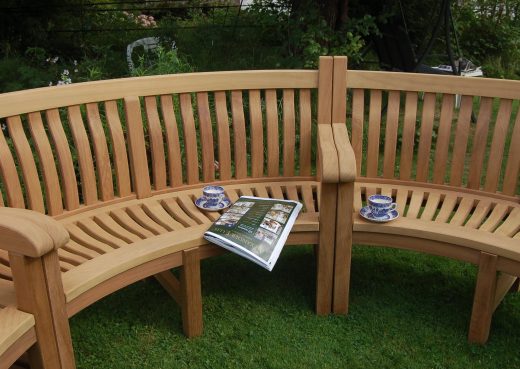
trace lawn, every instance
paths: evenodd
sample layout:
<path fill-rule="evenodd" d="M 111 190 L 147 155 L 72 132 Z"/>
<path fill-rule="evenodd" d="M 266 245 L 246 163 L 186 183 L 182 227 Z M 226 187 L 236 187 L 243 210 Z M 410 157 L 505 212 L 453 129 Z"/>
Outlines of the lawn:
<path fill-rule="evenodd" d="M 228 255 L 204 261 L 202 265 L 204 326 L 204 336 L 189 340 L 181 334 L 181 321 L 179 308 L 153 279 L 142 281 L 111 295 L 81 312 L 71 320 L 72 333 L 78 368 L 357 368 L 520 368 L 520 293 L 508 295 L 495 314 L 489 343 L 482 347 L 468 344 L 466 338 L 472 300 L 476 269 L 469 264 L 401 250 L 356 246 L 353 257 L 350 314 L 346 316 L 317 317 L 313 312 L 315 282 L 313 251 L 311 247 L 286 247 L 274 271 L 270 273 L 234 255 Z"/>

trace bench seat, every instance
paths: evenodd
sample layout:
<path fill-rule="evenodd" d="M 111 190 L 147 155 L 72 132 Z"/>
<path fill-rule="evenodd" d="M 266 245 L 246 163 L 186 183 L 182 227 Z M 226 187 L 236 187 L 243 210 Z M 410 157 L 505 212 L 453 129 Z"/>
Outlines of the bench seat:
<path fill-rule="evenodd" d="M 414 249 L 433 254 L 451 257 L 477 264 L 481 251 L 491 253 L 511 262 L 498 269 L 505 269 L 520 276 L 520 203 L 499 198 L 481 191 L 474 191 L 470 193 L 463 193 L 458 189 L 445 189 L 393 184 L 382 184 L 366 182 L 358 182 L 355 187 L 353 236 L 354 242 L 370 244 L 387 244 L 398 243 L 398 247 Z M 364 204 L 367 197 L 377 193 L 392 196 L 396 201 L 400 217 L 394 221 L 384 224 L 378 224 L 365 220 L 359 215 L 359 211 Z M 441 246 L 448 243 L 450 247 Z M 454 244 L 460 248 L 453 248 Z"/>
<path fill-rule="evenodd" d="M 69 231 L 70 239 L 58 252 L 69 317 L 103 297 L 142 278 L 183 265 L 182 251 L 201 246 L 198 257 L 203 258 L 218 254 L 222 249 L 209 245 L 202 235 L 221 214 L 217 212 L 203 212 L 194 205 L 194 199 L 202 195 L 202 186 L 194 188 L 169 192 L 142 199 L 128 200 L 56 218 Z M 224 184 L 227 196 L 234 202 L 241 196 L 253 196 L 283 198 L 299 201 L 304 204 L 303 211 L 298 218 L 287 243 L 296 244 L 317 244 L 319 227 L 319 204 L 318 200 L 319 182 L 284 179 L 261 182 Z M 157 278 L 180 303 L 178 282 L 171 285 L 172 278 L 165 274 Z M 0 303 L 14 303 L 14 288 L 9 281 L 2 279 L 3 285 L 11 284 L 11 288 L 3 287 Z M 4 260 L 4 274 L 9 278 L 10 272 Z"/>
<path fill-rule="evenodd" d="M 18 310 L 13 306 L 2 306 L 0 303 L 0 369 L 7 369 L 26 351 L 36 342 L 35 321 L 33 315 Z"/>

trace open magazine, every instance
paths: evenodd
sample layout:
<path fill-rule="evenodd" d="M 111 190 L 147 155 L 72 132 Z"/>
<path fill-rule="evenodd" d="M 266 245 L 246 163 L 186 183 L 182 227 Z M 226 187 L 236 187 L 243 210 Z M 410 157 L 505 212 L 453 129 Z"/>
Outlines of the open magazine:
<path fill-rule="evenodd" d="M 271 271 L 275 265 L 292 227 L 303 205 L 296 201 L 242 196 L 214 223 L 204 235 L 205 239 L 250 260 Z"/>

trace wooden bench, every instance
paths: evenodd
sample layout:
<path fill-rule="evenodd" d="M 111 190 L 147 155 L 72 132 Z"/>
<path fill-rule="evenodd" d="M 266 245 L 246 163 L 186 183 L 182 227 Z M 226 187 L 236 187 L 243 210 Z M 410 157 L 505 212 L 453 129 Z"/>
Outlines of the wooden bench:
<path fill-rule="evenodd" d="M 346 57 L 334 57 L 333 127 L 341 171 L 338 209 L 333 310 L 337 313 L 347 313 L 351 246 L 355 243 L 403 248 L 458 259 L 475 264 L 479 267 L 469 331 L 469 341 L 483 343 L 487 341 L 493 312 L 520 276 L 520 200 L 519 196 L 520 144 L 520 115 L 518 107 L 520 96 L 520 82 L 512 81 L 384 72 L 346 71 Z M 394 196 L 401 218 L 386 224 L 373 224 L 361 218 L 358 213 L 368 196 L 378 193 Z M 455 95 L 462 95 L 460 110 L 454 107 Z M 476 122 L 471 122 L 472 112 L 477 116 Z"/>
<path fill-rule="evenodd" d="M 16 216 L 41 226 L 45 221 L 52 238 L 67 235 L 51 247 L 50 240 L 27 253 L 20 249 L 17 237 L 0 233 L 0 306 L 13 305 L 35 317 L 35 331 L 43 353 L 53 355 L 54 360 L 49 368 L 74 368 L 68 318 L 101 298 L 138 280 L 154 275 L 181 306 L 184 331 L 189 338 L 202 333 L 202 313 L 199 259 L 222 253 L 221 249 L 208 245 L 202 235 L 219 214 L 202 212 L 193 204 L 206 184 L 221 184 L 232 201 L 243 195 L 294 199 L 303 202 L 305 207 L 288 240 L 288 244 L 316 244 L 317 254 L 316 310 L 318 314 L 330 314 L 332 303 L 335 222 L 338 167 L 330 122 L 332 86 L 332 57 L 321 58 L 319 70 L 203 73 L 122 79 L 16 92 L 0 95 L 0 118 L 8 128 L 0 133 L 0 206 L 0 228 L 16 210 Z M 46 347 L 49 332 L 59 341 L 58 347 Z M 168 270 L 181 267 L 179 279 Z M 32 237 L 35 230 L 27 225 L 27 235 Z M 38 294 L 37 282 L 44 293 Z"/>

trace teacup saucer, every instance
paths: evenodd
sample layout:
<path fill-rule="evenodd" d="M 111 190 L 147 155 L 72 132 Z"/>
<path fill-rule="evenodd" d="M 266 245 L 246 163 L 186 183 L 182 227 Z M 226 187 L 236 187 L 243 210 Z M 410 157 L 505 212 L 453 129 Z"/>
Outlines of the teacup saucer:
<path fill-rule="evenodd" d="M 225 198 L 220 202 L 216 205 L 211 206 L 207 201 L 208 200 L 204 197 L 200 197 L 195 201 L 195 205 L 199 208 L 205 211 L 217 211 L 222 210 L 228 208 L 231 204 L 231 200 L 227 198 Z"/>
<path fill-rule="evenodd" d="M 399 215 L 398 211 L 394 209 L 390 211 L 382 217 L 377 217 L 377 218 L 372 214 L 370 209 L 369 206 L 364 206 L 360 211 L 360 215 L 364 218 L 370 221 L 383 223 L 391 221 L 396 219 L 400 216 Z"/>

